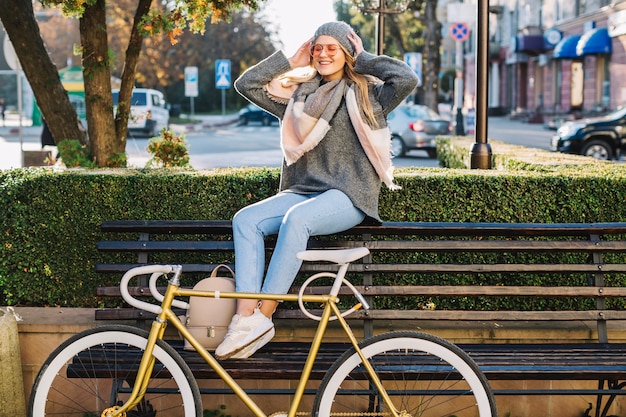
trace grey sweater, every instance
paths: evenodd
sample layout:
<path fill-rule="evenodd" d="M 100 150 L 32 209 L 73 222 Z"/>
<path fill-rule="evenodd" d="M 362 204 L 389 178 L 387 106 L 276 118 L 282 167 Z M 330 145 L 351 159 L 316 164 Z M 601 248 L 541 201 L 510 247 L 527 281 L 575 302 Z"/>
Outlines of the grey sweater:
<path fill-rule="evenodd" d="M 288 166 L 283 162 L 280 183 L 280 191 L 303 193 L 319 193 L 332 189 L 337 189 L 345 193 L 356 207 L 365 213 L 367 222 L 380 222 L 378 204 L 381 182 L 363 149 L 350 120 L 344 99 L 336 113 L 330 121 L 330 130 L 316 147 L 302 156 L 298 161 Z M 404 62 L 385 56 L 377 56 L 363 51 L 358 55 L 355 67 L 355 72 L 372 75 L 382 80 L 383 84 L 371 85 L 369 93 L 375 115 L 381 127 L 386 126 L 386 117 L 417 85 L 417 76 Z M 275 77 L 290 70 L 290 64 L 282 51 L 278 51 L 243 73 L 234 83 L 235 88 L 241 95 L 282 120 L 287 106 L 272 101 L 262 88 Z"/>

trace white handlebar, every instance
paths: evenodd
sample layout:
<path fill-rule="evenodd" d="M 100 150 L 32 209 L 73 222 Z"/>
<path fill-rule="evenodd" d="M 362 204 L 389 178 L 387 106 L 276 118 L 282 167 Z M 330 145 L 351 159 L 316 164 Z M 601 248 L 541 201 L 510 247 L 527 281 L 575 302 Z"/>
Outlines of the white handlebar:
<path fill-rule="evenodd" d="M 155 284 L 160 276 L 170 273 L 175 272 L 177 266 L 169 265 L 150 265 L 146 266 L 136 267 L 127 271 L 122 278 L 120 284 L 120 291 L 123 298 L 127 303 L 134 307 L 157 314 L 162 312 L 161 306 L 142 301 L 130 295 L 128 288 L 128 284 L 131 279 L 137 276 L 151 274 L 149 282 L 149 288 L 152 296 L 160 302 L 164 299 L 163 295 L 159 293 Z M 179 300 L 174 300 L 172 306 L 187 309 L 189 304 Z"/>

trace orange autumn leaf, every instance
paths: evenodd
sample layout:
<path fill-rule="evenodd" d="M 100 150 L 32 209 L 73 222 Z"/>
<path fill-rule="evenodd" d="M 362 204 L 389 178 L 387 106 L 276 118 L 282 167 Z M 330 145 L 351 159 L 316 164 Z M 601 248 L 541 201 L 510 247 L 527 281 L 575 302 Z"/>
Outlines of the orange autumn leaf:
<path fill-rule="evenodd" d="M 183 32 L 181 28 L 174 28 L 167 34 L 169 38 L 171 44 L 174 45 L 178 43 L 178 38 L 182 33 Z"/>

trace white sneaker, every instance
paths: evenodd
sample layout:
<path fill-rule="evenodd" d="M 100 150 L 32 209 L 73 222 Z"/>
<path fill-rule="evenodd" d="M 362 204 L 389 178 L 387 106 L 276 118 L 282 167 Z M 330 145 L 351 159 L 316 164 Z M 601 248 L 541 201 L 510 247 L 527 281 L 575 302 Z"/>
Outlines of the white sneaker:
<path fill-rule="evenodd" d="M 233 359 L 241 359 L 248 358 L 261 348 L 267 344 L 275 335 L 275 330 L 273 326 L 271 329 L 258 339 L 240 350 L 239 352 L 233 354 L 230 358 Z"/>
<path fill-rule="evenodd" d="M 267 334 L 274 331 L 274 323 L 267 317 L 261 313 L 259 309 L 255 309 L 253 314 L 249 316 L 234 315 L 228 328 L 228 330 L 223 342 L 215 349 L 215 357 L 221 360 L 230 358 L 244 349 L 252 345 Z M 255 348 L 248 356 L 255 352 Z M 267 342 L 256 347 L 259 348 Z"/>

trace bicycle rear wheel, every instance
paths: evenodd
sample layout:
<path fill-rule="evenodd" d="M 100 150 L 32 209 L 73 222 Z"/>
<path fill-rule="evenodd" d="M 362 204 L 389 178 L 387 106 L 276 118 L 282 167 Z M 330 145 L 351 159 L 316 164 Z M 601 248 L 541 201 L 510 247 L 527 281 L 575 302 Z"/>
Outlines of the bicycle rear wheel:
<path fill-rule="evenodd" d="M 33 387 L 29 402 L 28 417 L 58 416 L 99 417 L 104 409 L 123 404 L 129 396 L 139 364 L 147 342 L 148 332 L 129 326 L 109 325 L 83 331 L 67 340 L 50 355 L 40 370 Z M 160 339 L 154 349 L 155 363 L 148 389 L 141 403 L 127 415 L 140 417 L 157 415 L 179 417 L 202 417 L 202 407 L 199 389 L 190 369 L 175 350 Z"/>
<path fill-rule="evenodd" d="M 455 416 L 460 417 L 497 417 L 494 395 L 486 378 L 472 359 L 461 349 L 445 340 L 432 335 L 416 332 L 389 332 L 366 339 L 360 345 L 361 350 L 373 366 L 399 415 L 427 417 Z M 315 417 L 358 416 L 389 416 L 390 412 L 369 378 L 356 351 L 352 348 L 343 354 L 332 366 L 323 380 L 313 408 Z"/>

